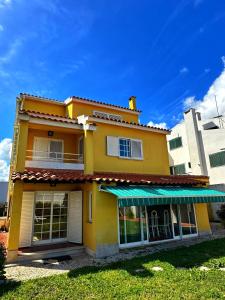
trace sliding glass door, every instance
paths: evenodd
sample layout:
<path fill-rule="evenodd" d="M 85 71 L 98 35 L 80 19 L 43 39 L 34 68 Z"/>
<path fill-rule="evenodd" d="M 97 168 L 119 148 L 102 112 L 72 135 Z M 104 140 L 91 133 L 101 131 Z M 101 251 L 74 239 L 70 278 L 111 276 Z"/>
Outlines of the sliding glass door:
<path fill-rule="evenodd" d="M 33 239 L 33 244 L 41 244 L 62 241 L 66 240 L 67 236 L 67 223 L 68 201 L 68 193 L 62 192 L 39 192 L 36 194 L 34 214 Z"/>
<path fill-rule="evenodd" d="M 119 223 L 120 245 L 131 245 L 136 243 L 138 244 L 174 239 L 180 239 L 180 238 L 197 234 L 197 230 L 194 206 L 193 204 L 183 204 L 179 205 L 175 204 L 165 205 L 143 206 L 138 207 L 134 206 L 119 208 Z"/>
<path fill-rule="evenodd" d="M 126 244 L 139 243 L 143 242 L 147 240 L 147 227 L 146 212 L 145 207 L 129 206 L 131 207 L 125 207 L 119 208 L 119 218 L 120 240 L 120 244 Z"/>

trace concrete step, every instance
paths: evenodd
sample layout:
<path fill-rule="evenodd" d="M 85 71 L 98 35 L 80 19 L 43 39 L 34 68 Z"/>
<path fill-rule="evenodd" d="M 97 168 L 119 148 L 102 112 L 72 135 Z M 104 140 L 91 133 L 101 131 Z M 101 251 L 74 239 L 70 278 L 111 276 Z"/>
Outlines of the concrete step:
<path fill-rule="evenodd" d="M 85 253 L 85 247 L 83 246 L 79 246 L 75 245 L 77 246 L 65 247 L 67 248 L 62 248 L 47 250 L 38 251 L 32 252 L 33 251 L 27 252 L 21 252 L 18 256 L 16 263 L 37 260 L 51 258 L 64 256 L 68 255 L 73 257 L 81 255 Z"/>

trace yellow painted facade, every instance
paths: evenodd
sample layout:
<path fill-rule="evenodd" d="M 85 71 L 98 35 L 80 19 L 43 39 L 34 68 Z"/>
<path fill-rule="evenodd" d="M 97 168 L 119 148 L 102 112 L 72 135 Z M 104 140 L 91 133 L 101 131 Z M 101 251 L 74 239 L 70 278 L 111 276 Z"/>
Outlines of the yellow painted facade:
<path fill-rule="evenodd" d="M 23 172 L 25 168 L 25 163 L 27 154 L 27 150 L 33 150 L 34 138 L 37 137 L 58 139 L 64 141 L 64 153 L 72 153 L 77 154 L 79 150 L 78 145 L 80 137 L 83 136 L 84 154 L 84 174 L 90 174 L 97 172 L 108 172 L 169 175 L 169 163 L 166 138 L 166 134 L 161 131 L 148 130 L 143 127 L 137 128 L 131 127 L 126 127 L 121 124 L 102 123 L 100 120 L 94 124 L 96 130 L 91 130 L 90 127 L 78 128 L 75 129 L 67 127 L 62 124 L 61 126 L 51 125 L 51 121 L 47 121 L 40 123 L 20 119 L 17 124 L 19 129 L 18 140 L 13 142 L 17 147 L 15 163 L 12 167 L 12 171 Z M 99 185 L 95 183 L 69 184 L 61 184 L 51 185 L 48 183 L 43 183 L 37 184 L 16 182 L 13 188 L 10 188 L 9 193 L 11 197 L 10 224 L 9 240 L 8 242 L 9 260 L 15 259 L 17 250 L 19 245 L 19 237 L 22 195 L 24 191 L 76 191 L 81 190 L 83 195 L 82 203 L 83 207 L 83 222 L 82 238 L 84 246 L 94 253 L 100 248 L 118 245 L 118 210 L 116 198 L 110 194 L 99 191 Z M 71 101 L 66 102 L 62 105 L 54 101 L 43 100 L 39 100 L 30 96 L 22 96 L 22 108 L 26 110 L 76 119 L 80 115 L 92 116 L 94 111 L 98 111 L 113 114 L 121 115 L 124 121 L 138 123 L 139 114 L 131 110 L 118 109 L 110 106 L 106 107 L 101 105 Z M 117 157 L 107 155 L 107 147 L 106 140 L 107 136 L 123 137 L 141 140 L 143 149 L 143 159 L 136 160 Z M 199 232 L 210 232 L 210 227 L 208 219 L 207 208 L 206 204 L 196 204 L 195 209 Z M 92 193 L 92 222 L 88 221 L 89 203 L 89 194 Z M 48 136 L 48 130 L 54 131 L 53 137 Z M 136 102 L 131 102 L 130 108 L 136 108 Z"/>

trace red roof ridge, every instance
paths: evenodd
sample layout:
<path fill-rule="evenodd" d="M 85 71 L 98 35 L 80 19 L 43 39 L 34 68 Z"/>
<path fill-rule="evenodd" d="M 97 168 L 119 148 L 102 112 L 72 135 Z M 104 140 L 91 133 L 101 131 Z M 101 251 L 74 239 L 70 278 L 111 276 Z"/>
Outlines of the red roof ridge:
<path fill-rule="evenodd" d="M 89 102 L 105 105 L 118 108 L 127 110 L 133 112 L 131 111 L 136 112 L 140 113 L 142 111 L 140 110 L 133 110 L 127 107 L 125 107 L 113 104 L 108 103 L 98 100 L 91 99 L 77 96 L 72 96 L 70 97 L 74 100 L 78 99 L 79 100 L 83 100 Z"/>

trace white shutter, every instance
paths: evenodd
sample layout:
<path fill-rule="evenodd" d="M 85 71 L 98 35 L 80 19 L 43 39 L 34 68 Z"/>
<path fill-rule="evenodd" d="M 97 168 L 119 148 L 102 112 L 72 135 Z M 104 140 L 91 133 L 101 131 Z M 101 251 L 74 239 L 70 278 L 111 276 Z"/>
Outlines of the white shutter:
<path fill-rule="evenodd" d="M 22 205 L 21 215 L 20 230 L 19 246 L 22 247 L 27 247 L 31 246 L 33 227 L 33 218 L 34 212 L 33 214 L 34 208 L 34 192 L 23 192 Z"/>
<path fill-rule="evenodd" d="M 82 195 L 82 191 L 75 191 L 70 193 L 68 211 L 68 241 L 76 243 L 82 243 Z"/>
<path fill-rule="evenodd" d="M 131 154 L 132 158 L 137 158 L 141 159 L 143 157 L 142 152 L 142 141 L 135 140 L 131 140 Z"/>
<path fill-rule="evenodd" d="M 34 141 L 34 147 L 33 160 L 37 160 L 44 159 L 42 158 L 48 159 L 48 151 L 49 140 L 45 138 L 35 138 Z"/>
<path fill-rule="evenodd" d="M 119 138 L 117 137 L 111 136 L 107 136 L 107 155 L 112 156 L 117 156 L 118 158 L 119 154 Z"/>

